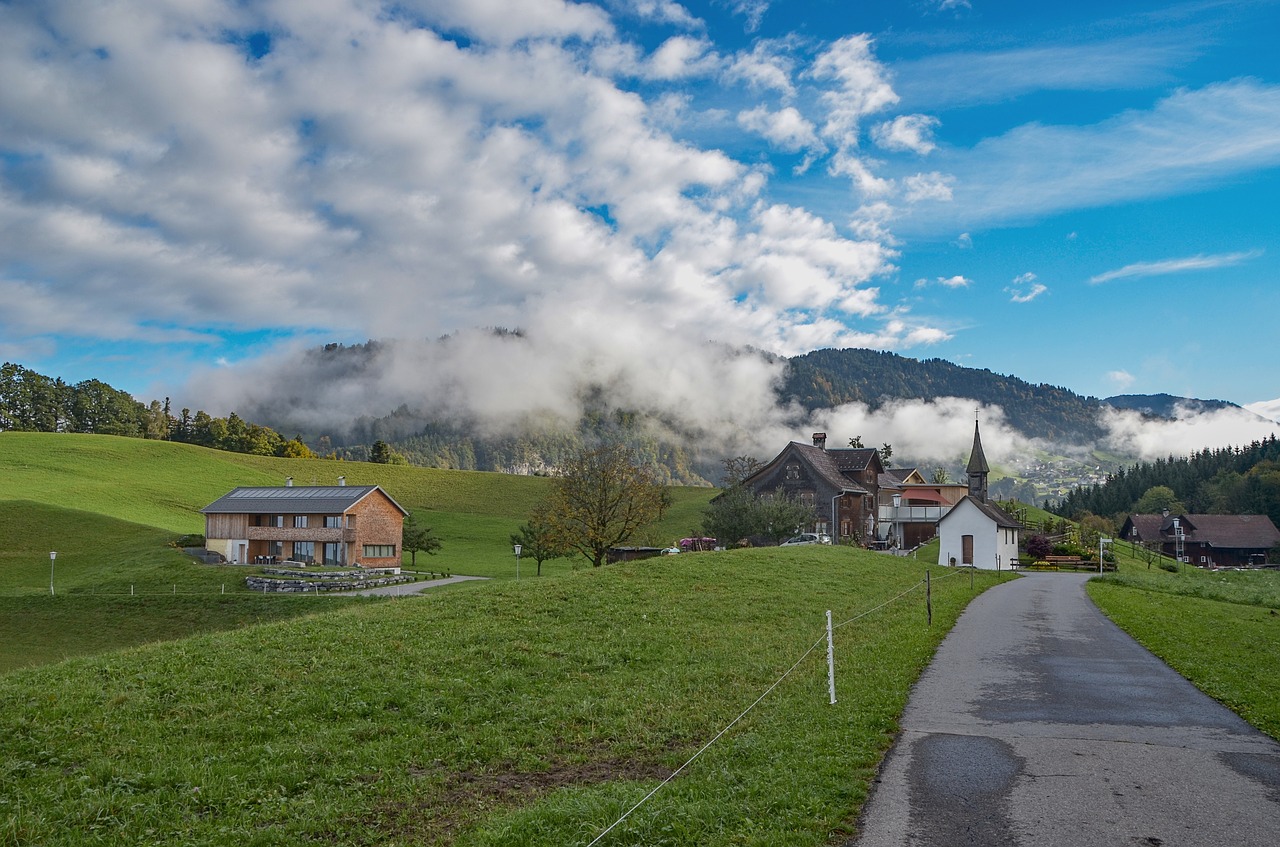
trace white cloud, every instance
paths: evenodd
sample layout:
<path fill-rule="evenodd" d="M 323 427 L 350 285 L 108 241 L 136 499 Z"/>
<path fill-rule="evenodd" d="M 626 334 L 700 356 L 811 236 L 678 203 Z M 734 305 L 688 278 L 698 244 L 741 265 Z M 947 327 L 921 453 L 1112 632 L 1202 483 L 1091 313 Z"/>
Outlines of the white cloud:
<path fill-rule="evenodd" d="M 796 90 L 792 77 L 796 62 L 785 52 L 786 44 L 775 40 L 761 40 L 753 44 L 750 52 L 733 56 L 725 71 L 726 81 L 743 81 L 754 91 L 776 91 L 785 98 L 794 97 Z"/>
<path fill-rule="evenodd" d="M 877 124 L 872 131 L 872 137 L 878 145 L 887 150 L 914 152 L 923 155 L 930 152 L 936 148 L 933 138 L 933 131 L 941 122 L 935 117 L 919 114 L 901 115 L 893 120 Z"/>
<path fill-rule="evenodd" d="M 681 26 L 687 29 L 697 29 L 703 27 L 703 22 L 692 14 L 682 5 L 672 0 L 632 0 L 631 7 L 631 12 L 644 19 Z"/>
<path fill-rule="evenodd" d="M 814 80 L 834 82 L 835 88 L 822 94 L 821 99 L 827 111 L 827 119 L 821 134 L 843 150 L 856 149 L 862 120 L 895 104 L 899 100 L 888 80 L 884 67 L 872 54 L 872 40 L 867 35 L 852 35 L 838 40 L 817 57 L 808 73 Z"/>
<path fill-rule="evenodd" d="M 1160 261 L 1135 263 L 1090 277 L 1089 284 L 1099 284 L 1123 278 L 1157 276 L 1193 271 L 1206 270 L 1233 266 L 1261 256 L 1264 251 L 1258 250 L 1222 254 L 1206 255 L 1202 254 L 1194 256 Z"/>
<path fill-rule="evenodd" d="M 967 287 L 972 284 L 973 281 L 961 275 L 956 275 L 948 278 L 939 277 L 937 281 L 941 285 L 952 288 Z"/>
<path fill-rule="evenodd" d="M 764 202 L 770 172 L 655 129 L 709 115 L 675 92 L 650 103 L 601 74 L 601 69 L 673 80 L 714 71 L 785 97 L 793 93 L 790 46 L 774 40 L 724 63 L 676 4 L 648 3 L 637 12 L 689 28 L 646 56 L 619 36 L 599 6 L 547 0 L 519 4 L 441 0 L 413 7 L 423 27 L 376 4 L 169 7 L 140 1 L 117 8 L 51 6 L 39 22 L 24 6 L 0 6 L 0 149 L 8 155 L 0 169 L 0 267 L 24 267 L 21 278 L 0 276 L 0 285 L 22 302 L 0 314 L 0 330 L 16 341 L 55 331 L 112 339 L 209 338 L 215 329 L 317 330 L 340 338 L 433 336 L 465 326 L 563 324 L 611 299 L 626 304 L 619 321 L 654 322 L 791 353 L 861 337 L 900 344 L 929 336 L 930 329 L 850 328 L 853 320 L 885 320 L 875 277 L 890 270 L 893 251 L 885 230 L 850 237 L 814 213 Z M 893 94 L 864 37 L 835 44 L 818 62 L 821 79 L 841 93 L 826 109 L 834 127 L 891 103 Z M 816 128 L 796 104 L 745 112 L 741 121 L 783 150 L 823 151 Z M 832 166 L 854 176 L 869 197 L 894 191 L 866 161 L 850 155 Z M 232 33 L 271 32 L 270 50 L 251 58 Z M 455 42 L 430 27 L 466 34 Z"/>
<path fill-rule="evenodd" d="M 1048 287 L 1041 283 L 1036 282 L 1036 273 L 1026 272 L 1015 277 L 1011 286 L 1003 290 L 1010 295 L 1011 302 L 1018 303 L 1029 303 L 1048 291 Z"/>
<path fill-rule="evenodd" d="M 906 203 L 915 203 L 926 200 L 945 202 L 953 200 L 952 185 L 955 179 L 948 175 L 937 172 L 914 174 L 903 180 L 904 191 L 903 196 Z"/>
<path fill-rule="evenodd" d="M 895 87 L 905 104 L 911 109 L 929 109 L 1003 102 L 1028 93 L 1048 91 L 1104 91 L 1142 88 L 1170 81 L 1169 68 L 1192 60 L 1203 47 L 1190 41 L 1180 42 L 1166 34 L 1146 34 L 1089 43 L 1058 44 L 1002 50 L 964 51 L 934 54 L 895 65 Z"/>
<path fill-rule="evenodd" d="M 973 240 L 971 236 L 968 232 L 963 232 L 951 243 L 958 248 L 965 250 L 973 248 Z"/>
<path fill-rule="evenodd" d="M 745 28 L 749 32 L 753 32 L 758 29 L 766 12 L 771 4 L 772 0 L 729 0 L 728 6 L 733 12 L 746 18 Z"/>
<path fill-rule="evenodd" d="M 1027 124 L 963 150 L 953 148 L 935 151 L 935 165 L 954 177 L 954 204 L 917 212 L 903 226 L 904 233 L 923 226 L 932 229 L 1018 221 L 1060 212 L 1185 192 L 1219 178 L 1276 165 L 1280 159 L 1280 86 L 1245 79 L 1174 92 L 1147 110 L 1131 110 L 1089 126 Z"/>
<path fill-rule="evenodd" d="M 1114 370 L 1106 373 L 1106 378 L 1121 390 L 1129 388 L 1135 381 L 1135 377 L 1130 373 L 1124 370 Z"/>
<path fill-rule="evenodd" d="M 710 73 L 719 66 L 720 61 L 711 48 L 710 42 L 702 38 L 693 38 L 686 36 L 675 36 L 665 41 L 644 64 L 644 75 L 649 78 L 663 80 L 675 80 L 693 76 L 699 76 Z"/>
<path fill-rule="evenodd" d="M 1229 408 L 1207 413 L 1192 413 L 1182 409 L 1174 421 L 1149 421 L 1138 412 L 1125 410 L 1108 410 L 1102 414 L 1101 423 L 1108 429 L 1107 446 L 1124 455 L 1130 455 L 1149 460 L 1175 455 L 1190 455 L 1207 447 L 1216 448 L 1242 445 L 1269 437 L 1277 432 L 1277 424 L 1242 409 Z"/>
<path fill-rule="evenodd" d="M 807 148 L 823 148 L 812 124 L 808 122 L 798 110 L 792 107 L 787 107 L 772 113 L 762 105 L 751 110 L 739 113 L 737 120 L 741 126 L 764 137 L 777 147 L 785 151 L 794 152 Z"/>
<path fill-rule="evenodd" d="M 1275 400 L 1261 401 L 1244 405 L 1244 408 L 1255 414 L 1271 420 L 1280 422 L 1280 398 Z"/>

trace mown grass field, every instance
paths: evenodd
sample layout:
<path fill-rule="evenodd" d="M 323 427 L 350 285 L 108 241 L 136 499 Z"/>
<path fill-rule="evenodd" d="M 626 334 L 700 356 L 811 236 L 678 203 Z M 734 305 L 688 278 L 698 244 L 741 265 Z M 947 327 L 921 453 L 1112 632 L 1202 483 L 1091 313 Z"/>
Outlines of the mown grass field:
<path fill-rule="evenodd" d="M 8 673 L 0 687 L 0 843 L 53 844 L 586 844 L 720 731 L 796 664 L 774 692 L 602 844 L 824 844 L 850 827 L 912 683 L 971 594 L 968 578 L 933 579 L 934 626 L 925 625 L 922 564 L 836 547 L 684 555 L 530 580 L 486 583 L 481 589 L 375 604 Z M 836 629 L 838 703 L 827 703 L 823 625 L 829 607 L 838 625 L 905 592 L 896 603 Z M 978 574 L 976 591 L 994 583 L 995 574 Z"/>

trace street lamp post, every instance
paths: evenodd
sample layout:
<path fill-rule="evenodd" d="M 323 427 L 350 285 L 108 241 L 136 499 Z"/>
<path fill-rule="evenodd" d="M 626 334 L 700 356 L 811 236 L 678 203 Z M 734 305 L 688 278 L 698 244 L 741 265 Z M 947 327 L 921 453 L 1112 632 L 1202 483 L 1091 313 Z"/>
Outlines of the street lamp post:
<path fill-rule="evenodd" d="M 516 577 L 518 582 L 520 576 L 520 558 L 522 549 L 522 545 L 516 543 L 513 547 L 516 559 Z"/>
<path fill-rule="evenodd" d="M 54 585 L 54 563 L 57 555 L 56 551 L 51 551 L 49 555 L 50 557 L 51 568 L 50 573 L 50 593 L 52 597 L 55 594 Z"/>

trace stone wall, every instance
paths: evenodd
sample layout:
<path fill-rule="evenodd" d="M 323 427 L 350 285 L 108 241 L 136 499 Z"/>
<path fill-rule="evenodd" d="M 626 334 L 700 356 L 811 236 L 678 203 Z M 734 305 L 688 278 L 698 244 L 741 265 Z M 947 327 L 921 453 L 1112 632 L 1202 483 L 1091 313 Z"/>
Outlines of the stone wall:
<path fill-rule="evenodd" d="M 277 576 L 267 575 L 270 571 L 264 571 L 264 575 L 246 577 L 246 585 L 250 590 L 260 593 L 323 593 L 339 591 L 355 591 L 415 581 L 415 577 L 400 575 L 378 575 L 377 571 L 366 574 L 338 573 Z"/>

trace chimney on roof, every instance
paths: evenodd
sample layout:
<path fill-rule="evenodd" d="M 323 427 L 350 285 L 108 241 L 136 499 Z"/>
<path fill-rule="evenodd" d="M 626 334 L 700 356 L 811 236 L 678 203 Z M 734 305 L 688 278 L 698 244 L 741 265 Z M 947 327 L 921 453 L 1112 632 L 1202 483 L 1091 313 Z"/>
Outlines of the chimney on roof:
<path fill-rule="evenodd" d="M 346 485 L 346 481 L 345 476 L 338 476 L 338 485 L 341 487 Z"/>
<path fill-rule="evenodd" d="M 293 485 L 293 479 L 291 476 L 286 478 L 286 482 L 285 483 L 286 487 L 292 487 Z"/>
<path fill-rule="evenodd" d="M 827 436 L 826 432 L 816 432 L 812 434 L 813 445 L 816 447 L 825 451 L 825 447 Z"/>

